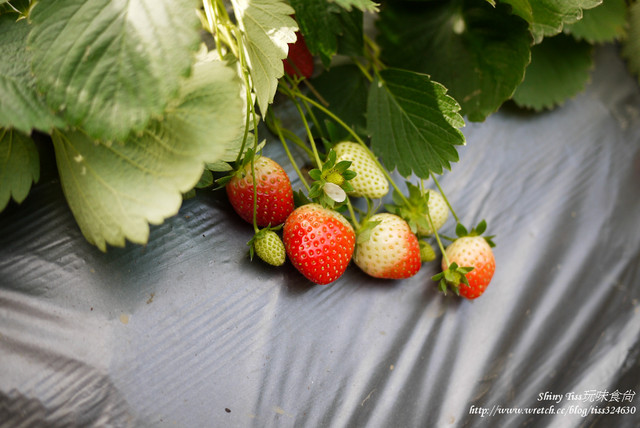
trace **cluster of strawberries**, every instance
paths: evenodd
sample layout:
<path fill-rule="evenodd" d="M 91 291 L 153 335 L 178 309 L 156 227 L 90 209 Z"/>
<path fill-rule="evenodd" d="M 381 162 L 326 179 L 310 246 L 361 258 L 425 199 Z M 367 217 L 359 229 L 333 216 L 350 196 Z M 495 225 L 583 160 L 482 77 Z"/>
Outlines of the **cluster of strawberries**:
<path fill-rule="evenodd" d="M 287 257 L 296 269 L 309 280 L 317 284 L 329 284 L 341 277 L 352 260 L 365 273 L 376 278 L 399 279 L 408 278 L 417 274 L 423 262 L 436 259 L 434 250 L 423 238 L 433 234 L 447 221 L 449 212 L 447 204 L 440 193 L 432 189 L 422 190 L 408 183 L 410 192 L 404 203 L 387 206 L 387 212 L 368 213 L 358 220 L 352 212 L 349 220 L 332 206 L 334 200 L 341 201 L 339 189 L 347 189 L 345 197 L 362 197 L 370 200 L 383 198 L 389 191 L 389 182 L 368 151 L 357 143 L 341 142 L 333 147 L 323 168 L 309 173 L 316 182 L 309 193 L 315 197 L 308 203 L 295 207 L 291 182 L 284 169 L 270 158 L 260 156 L 239 168 L 225 186 L 229 200 L 234 209 L 243 219 L 260 227 L 250 242 L 251 254 L 256 254 L 267 263 L 277 266 L 284 264 Z M 483 224 L 468 232 L 458 225 L 463 230 L 446 249 L 442 259 L 442 272 L 433 277 L 443 292 L 452 289 L 455 293 L 470 299 L 477 298 L 485 291 L 494 273 L 495 263 L 490 240 L 482 236 Z M 277 232 L 282 227 L 282 240 Z"/>

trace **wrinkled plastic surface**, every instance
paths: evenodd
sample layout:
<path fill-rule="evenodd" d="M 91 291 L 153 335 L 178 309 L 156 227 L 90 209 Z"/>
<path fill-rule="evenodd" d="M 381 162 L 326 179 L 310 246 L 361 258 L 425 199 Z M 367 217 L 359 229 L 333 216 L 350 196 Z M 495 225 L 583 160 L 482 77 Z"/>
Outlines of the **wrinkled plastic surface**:
<path fill-rule="evenodd" d="M 597 64 L 587 91 L 553 112 L 530 114 L 507 107 L 484 122 L 463 128 L 469 144 L 460 149 L 461 160 L 440 181 L 465 225 L 487 219 L 490 234 L 496 234 L 497 273 L 485 295 L 473 302 L 439 294 L 430 278 L 437 272 L 437 263 L 425 264 L 417 276 L 403 281 L 372 280 L 352 265 L 340 280 L 328 286 L 312 286 L 289 265 L 279 269 L 248 261 L 246 244 L 253 229 L 235 216 L 222 193 L 202 192 L 185 202 L 179 214 L 152 230 L 149 245 L 110 249 L 105 255 L 84 240 L 65 202 L 57 180 L 43 180 L 25 202 L 0 214 L 0 426 L 317 427 L 640 427 L 640 415 L 559 415 L 498 413 L 494 408 L 559 409 L 640 405 L 640 88 L 628 74 L 614 47 L 596 50 Z M 569 399 L 589 391 L 639 393 L 626 402 Z M 270 154 L 287 164 L 277 142 Z M 443 231 L 452 236 L 454 225 L 450 218 Z M 482 408 L 496 414 L 482 417 Z M 544 398 L 561 394 L 562 400 Z"/>

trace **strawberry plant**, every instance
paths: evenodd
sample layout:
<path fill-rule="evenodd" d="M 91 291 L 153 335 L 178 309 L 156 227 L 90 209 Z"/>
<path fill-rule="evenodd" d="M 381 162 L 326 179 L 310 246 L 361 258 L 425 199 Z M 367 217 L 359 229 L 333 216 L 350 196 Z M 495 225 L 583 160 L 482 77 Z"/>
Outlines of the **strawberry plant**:
<path fill-rule="evenodd" d="M 0 210 L 24 200 L 41 173 L 35 133 L 52 145 L 61 185 L 70 209 L 86 239 L 103 251 L 129 241 L 143 245 L 149 238 L 149 224 L 158 224 L 177 213 L 184 198 L 198 189 L 226 185 L 233 208 L 255 228 L 250 251 L 265 254 L 264 248 L 278 248 L 276 225 L 284 222 L 284 244 L 295 267 L 305 266 L 292 243 L 290 212 L 318 216 L 340 228 L 349 236 L 347 224 L 363 243 L 376 228 L 375 216 L 383 209 L 403 219 L 412 234 L 421 238 L 417 247 L 423 261 L 434 259 L 434 245 L 446 256 L 439 230 L 446 230 L 449 212 L 460 230 L 460 221 L 437 179 L 459 160 L 458 147 L 465 144 L 464 120 L 482 122 L 508 101 L 535 111 L 555 108 L 580 91 L 589 79 L 594 45 L 618 41 L 631 73 L 640 74 L 640 11 L 636 0 L 464 0 L 422 1 L 320 0 L 141 0 L 134 2 L 112 2 L 108 0 L 0 0 L 0 176 Z M 273 165 L 263 174 L 269 148 L 259 143 L 265 124 L 270 134 L 269 145 L 279 139 L 302 186 L 290 192 L 290 181 Z M 350 262 L 350 238 L 344 238 L 340 261 L 331 275 L 302 272 L 314 282 L 337 279 Z M 473 271 L 456 263 L 454 256 L 442 269 L 463 283 Z M 263 187 L 274 175 L 285 189 L 274 206 Z M 273 103 L 289 103 L 298 116 L 283 121 Z M 283 124 L 293 121 L 304 131 L 302 136 Z M 406 187 L 394 182 L 394 174 L 406 179 Z M 264 257 L 280 265 L 281 257 Z"/>

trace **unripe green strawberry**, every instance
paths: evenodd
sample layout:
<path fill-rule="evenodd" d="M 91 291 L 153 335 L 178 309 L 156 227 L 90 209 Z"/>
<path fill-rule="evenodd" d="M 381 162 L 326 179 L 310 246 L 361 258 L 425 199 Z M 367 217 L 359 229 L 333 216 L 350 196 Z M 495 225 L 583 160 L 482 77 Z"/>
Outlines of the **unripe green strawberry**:
<path fill-rule="evenodd" d="M 428 189 L 426 193 L 429 194 L 428 205 L 429 214 L 433 223 L 433 226 L 437 232 L 446 222 L 449 215 L 449 211 L 446 202 L 440 193 L 432 189 Z M 434 233 L 433 229 L 431 227 L 425 228 L 418 225 L 418 235 L 430 235 Z"/>
<path fill-rule="evenodd" d="M 374 199 L 383 197 L 389 192 L 389 184 L 383 173 L 367 151 L 357 143 L 349 142 L 340 142 L 333 149 L 337 155 L 337 161 L 350 161 L 352 163 L 349 169 L 353 171 L 357 174 L 354 178 L 349 181 L 354 190 L 348 194 L 357 197 L 366 197 Z"/>
<path fill-rule="evenodd" d="M 354 261 L 365 273 L 376 278 L 399 279 L 408 278 L 416 274 L 421 266 L 420 246 L 416 237 L 405 220 L 395 214 L 381 213 L 372 216 L 369 221 L 379 223 L 371 229 L 369 239 L 357 244 Z"/>
<path fill-rule="evenodd" d="M 475 299 L 484 293 L 491 280 L 495 270 L 495 260 L 492 249 L 484 237 L 480 236 L 465 236 L 457 239 L 444 250 L 450 264 L 456 263 L 460 267 L 473 267 L 473 269 L 465 275 L 469 285 L 460 284 L 458 290 L 460 295 L 468 299 Z M 443 272 L 449 268 L 443 257 L 442 266 Z"/>
<path fill-rule="evenodd" d="M 272 230 L 264 229 L 258 233 L 253 240 L 253 248 L 258 257 L 267 263 L 274 266 L 280 266 L 284 264 L 285 260 L 285 248 L 283 243 L 279 236 Z"/>
<path fill-rule="evenodd" d="M 420 241 L 419 240 L 421 261 L 424 262 L 429 262 L 435 260 L 436 256 L 434 248 L 428 243 L 424 241 Z"/>

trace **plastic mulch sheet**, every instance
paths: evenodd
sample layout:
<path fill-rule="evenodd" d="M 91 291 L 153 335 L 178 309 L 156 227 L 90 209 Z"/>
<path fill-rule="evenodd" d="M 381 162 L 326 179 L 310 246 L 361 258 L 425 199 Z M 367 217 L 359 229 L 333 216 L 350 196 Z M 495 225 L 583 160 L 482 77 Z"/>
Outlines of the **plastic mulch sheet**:
<path fill-rule="evenodd" d="M 468 123 L 464 130 L 468 144 L 460 149 L 461 160 L 439 180 L 466 225 L 485 219 L 495 237 L 497 271 L 487 292 L 474 302 L 439 294 L 431 278 L 438 270 L 437 263 L 425 264 L 417 276 L 403 281 L 372 280 L 352 265 L 340 280 L 327 286 L 310 285 L 293 267 L 272 268 L 246 257 L 252 227 L 236 217 L 222 192 L 205 191 L 186 201 L 178 215 L 151 229 L 150 243 L 100 251 L 86 242 L 69 211 L 56 176 L 42 179 L 22 205 L 12 206 L 0 215 L 0 427 L 149 426 L 153 427 L 640 427 L 640 88 L 612 47 L 596 50 L 596 67 L 586 91 L 554 111 L 532 114 L 507 106 L 481 123 Z M 295 176 L 276 141 L 267 148 Z M 442 231 L 451 236 L 454 226 L 451 218 Z"/>

